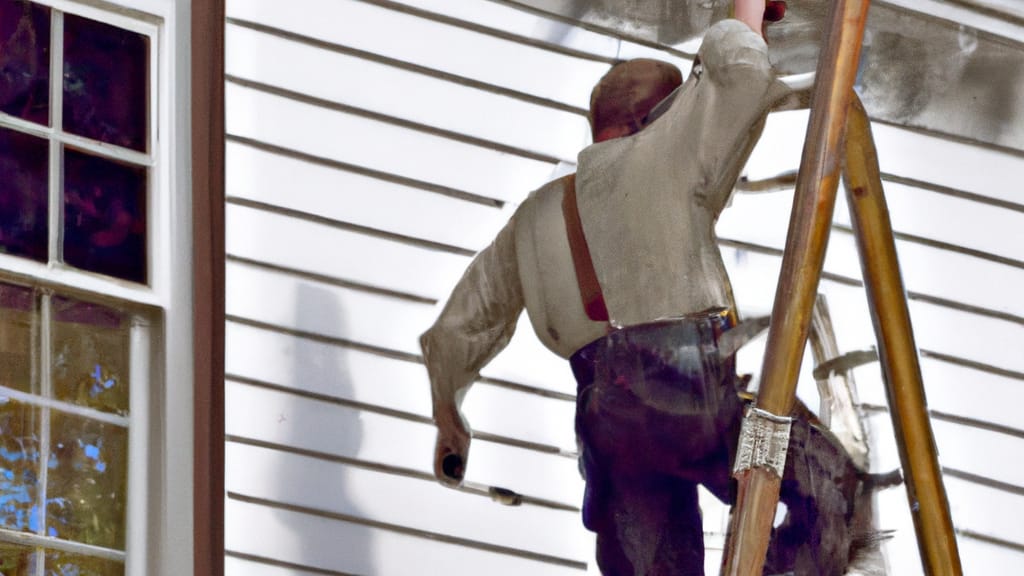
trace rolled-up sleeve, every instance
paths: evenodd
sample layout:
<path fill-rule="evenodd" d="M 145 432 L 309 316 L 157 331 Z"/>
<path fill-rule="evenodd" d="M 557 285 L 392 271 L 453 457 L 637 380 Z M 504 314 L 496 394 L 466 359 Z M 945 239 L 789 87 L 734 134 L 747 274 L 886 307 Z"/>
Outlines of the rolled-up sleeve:
<path fill-rule="evenodd" d="M 712 26 L 705 35 L 699 54 L 706 79 L 719 84 L 746 82 L 759 79 L 766 85 L 771 83 L 774 78 L 768 56 L 767 46 L 762 37 L 740 21 L 732 19 L 725 19 Z M 756 92 L 758 87 L 747 85 L 747 91 L 753 88 Z"/>

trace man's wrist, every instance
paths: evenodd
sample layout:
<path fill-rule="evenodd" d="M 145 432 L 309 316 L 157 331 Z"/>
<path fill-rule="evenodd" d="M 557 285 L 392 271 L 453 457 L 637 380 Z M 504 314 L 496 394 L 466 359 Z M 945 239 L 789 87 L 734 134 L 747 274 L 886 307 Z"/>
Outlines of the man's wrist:
<path fill-rule="evenodd" d="M 435 402 L 433 409 L 433 419 L 436 425 L 440 427 L 450 428 L 458 426 L 464 427 L 462 416 L 458 407 L 454 400 Z"/>
<path fill-rule="evenodd" d="M 732 10 L 732 17 L 746 24 L 754 31 L 760 35 L 766 6 L 764 0 L 735 0 Z"/>

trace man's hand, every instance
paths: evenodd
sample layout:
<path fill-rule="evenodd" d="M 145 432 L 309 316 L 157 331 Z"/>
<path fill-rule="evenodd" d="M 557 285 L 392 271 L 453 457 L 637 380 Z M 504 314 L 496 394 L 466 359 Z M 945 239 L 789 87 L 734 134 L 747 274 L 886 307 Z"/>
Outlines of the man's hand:
<path fill-rule="evenodd" d="M 456 407 L 452 406 L 435 412 L 435 421 L 438 431 L 435 449 L 434 468 L 435 477 L 444 485 L 453 488 L 460 486 L 464 477 L 467 463 L 471 437 L 464 420 Z"/>
<path fill-rule="evenodd" d="M 782 0 L 769 0 L 766 4 L 764 15 L 764 20 L 767 22 L 776 22 L 781 21 L 784 17 L 786 12 L 787 6 L 786 2 Z"/>

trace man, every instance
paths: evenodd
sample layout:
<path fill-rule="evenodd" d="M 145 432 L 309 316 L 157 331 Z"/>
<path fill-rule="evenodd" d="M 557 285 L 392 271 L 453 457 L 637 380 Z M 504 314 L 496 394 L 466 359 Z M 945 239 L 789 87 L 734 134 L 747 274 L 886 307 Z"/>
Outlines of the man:
<path fill-rule="evenodd" d="M 764 0 L 737 0 L 735 19 L 720 22 L 708 30 L 693 69 L 684 83 L 677 68 L 654 60 L 636 60 L 614 66 L 592 92 L 591 123 L 595 143 L 580 153 L 577 173 L 547 184 L 531 194 L 492 243 L 470 265 L 435 324 L 420 338 L 432 386 L 437 439 L 434 474 L 446 485 L 457 486 L 463 477 L 471 437 L 458 405 L 481 368 L 507 344 L 524 307 L 539 338 L 552 351 L 570 360 L 578 382 L 577 427 L 587 485 L 583 513 L 585 526 L 598 533 L 598 561 L 604 574 L 703 574 L 703 537 L 696 491 L 700 482 L 726 503 L 734 499 L 730 470 L 743 411 L 731 355 L 745 336 L 737 328 L 731 286 L 713 234 L 715 224 L 760 133 L 770 107 L 789 93 L 773 76 L 761 34 Z M 851 493 L 857 489 L 857 473 L 843 453 L 818 432 L 798 426 L 794 433 L 796 463 L 787 467 L 782 498 L 792 509 L 769 554 L 769 574 L 797 569 L 798 574 L 840 574 L 850 542 L 845 528 L 852 512 Z M 845 509 L 821 510 L 809 488 L 811 474 L 825 475 L 838 493 L 824 500 Z M 829 534 L 824 543 L 807 540 L 811 531 Z M 804 458 L 803 444 L 816 447 Z"/>

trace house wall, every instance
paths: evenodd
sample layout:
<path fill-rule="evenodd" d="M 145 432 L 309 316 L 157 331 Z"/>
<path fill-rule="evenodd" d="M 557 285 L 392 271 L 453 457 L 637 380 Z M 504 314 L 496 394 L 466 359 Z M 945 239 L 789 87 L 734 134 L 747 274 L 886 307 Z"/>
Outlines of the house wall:
<path fill-rule="evenodd" d="M 528 192 L 571 166 L 589 140 L 585 112 L 590 88 L 616 58 L 659 57 L 689 68 L 687 53 L 520 8 L 512 1 L 232 0 L 227 5 L 227 79 L 226 572 L 245 575 L 370 574 L 594 574 L 591 537 L 579 524 L 581 493 L 572 425 L 574 384 L 566 364 L 543 349 L 523 321 L 511 346 L 487 367 L 466 401 L 466 414 L 476 433 L 465 491 L 449 491 L 433 481 L 429 389 L 417 342 L 473 254 L 485 245 Z M 1014 413 L 1022 401 L 1024 306 L 1014 295 L 1024 291 L 1024 208 L 1008 179 L 1024 170 L 1024 156 L 876 123 L 875 128 L 931 409 L 967 573 L 1006 573 L 1006 566 L 1024 566 L 1024 542 L 1013 522 L 1024 510 L 1024 469 L 999 454 L 1022 447 Z M 717 228 L 742 312 L 751 315 L 770 311 L 793 194 L 738 194 Z M 842 351 L 870 348 L 874 341 L 845 204 L 840 200 L 823 282 Z M 752 178 L 797 168 L 807 113 L 775 113 L 747 169 Z M 879 472 L 899 466 L 877 364 L 856 369 L 857 384 L 877 443 L 872 466 Z M 897 487 L 880 495 L 880 528 L 898 530 L 886 547 L 895 574 L 920 572 L 904 491 Z M 717 564 L 726 510 L 705 502 L 709 573 Z M 485 496 L 488 486 L 507 487 L 527 497 L 522 507 L 504 507 Z M 757 375 L 763 341 L 742 353 L 741 368 Z M 801 383 L 801 398 L 818 406 L 812 380 Z"/>

